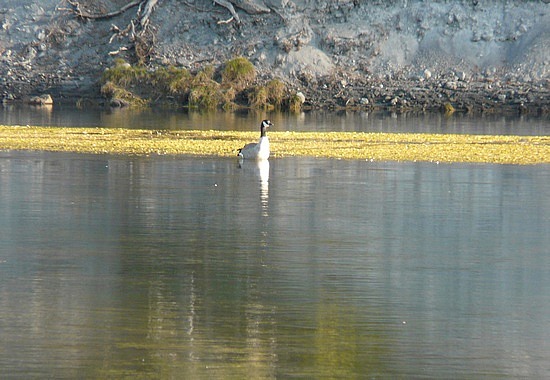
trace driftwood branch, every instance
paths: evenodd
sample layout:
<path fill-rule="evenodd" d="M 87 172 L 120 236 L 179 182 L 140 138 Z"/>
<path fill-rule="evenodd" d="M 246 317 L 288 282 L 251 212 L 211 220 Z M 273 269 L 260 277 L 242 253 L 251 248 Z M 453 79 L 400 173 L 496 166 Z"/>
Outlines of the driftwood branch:
<path fill-rule="evenodd" d="M 215 3 L 224 7 L 229 10 L 229 11 L 233 17 L 228 20 L 221 23 L 228 23 L 232 21 L 233 18 L 239 25 L 241 23 L 240 19 L 232 4 L 229 1 L 225 0 L 214 0 L 214 4 Z"/>
<path fill-rule="evenodd" d="M 112 18 L 121 14 L 134 7 L 138 6 L 137 17 L 130 21 L 129 25 L 123 29 L 118 28 L 116 25 L 112 25 L 111 31 L 114 33 L 109 40 L 109 44 L 116 38 L 127 38 L 132 44 L 138 59 L 143 60 L 150 56 L 154 47 L 155 41 L 155 29 L 149 26 L 149 19 L 159 0 L 136 0 L 132 1 L 115 11 L 99 14 L 95 14 L 81 8 L 80 3 L 75 0 L 66 0 L 71 7 L 69 11 L 81 19 L 99 20 Z M 123 47 L 108 54 L 115 55 L 128 49 Z"/>
<path fill-rule="evenodd" d="M 149 18 L 152 13 L 154 8 L 158 2 L 158 0 L 149 0 L 144 3 L 143 9 L 141 10 L 140 23 L 143 28 L 147 25 Z"/>
<path fill-rule="evenodd" d="M 226 20 L 221 20 L 216 23 L 220 25 L 223 24 L 227 24 L 233 21 L 234 19 L 234 17 L 232 17 Z"/>
<path fill-rule="evenodd" d="M 78 17 L 85 19 L 107 19 L 115 17 L 123 13 L 127 10 L 137 6 L 141 4 L 144 0 L 136 0 L 122 7 L 118 10 L 112 12 L 101 14 L 95 14 L 91 13 L 86 10 L 81 9 L 80 5 L 77 1 L 67 0 L 67 1 L 73 8 L 73 13 Z"/>
<path fill-rule="evenodd" d="M 246 12 L 246 13 L 254 15 L 254 14 L 269 13 L 271 10 L 263 4 L 263 1 L 259 0 L 214 0 L 214 3 L 224 7 L 229 10 L 232 16 L 231 18 L 225 21 L 219 21 L 218 24 L 226 24 L 234 20 L 239 24 L 241 23 L 240 19 L 234 7 L 236 7 Z"/>
<path fill-rule="evenodd" d="M 255 0 L 231 0 L 231 2 L 234 6 L 243 10 L 249 14 L 255 14 L 270 13 L 270 8 L 266 7 L 263 1 Z"/>

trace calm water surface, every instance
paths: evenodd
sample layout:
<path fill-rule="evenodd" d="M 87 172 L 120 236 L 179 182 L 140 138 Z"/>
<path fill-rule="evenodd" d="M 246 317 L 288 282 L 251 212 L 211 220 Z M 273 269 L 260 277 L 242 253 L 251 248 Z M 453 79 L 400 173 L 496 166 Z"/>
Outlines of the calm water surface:
<path fill-rule="evenodd" d="M 84 110 L 66 106 L 42 107 L 7 105 L 0 105 L 0 125 L 27 125 L 50 126 L 122 128 L 145 129 L 194 130 L 255 130 L 259 128 L 259 121 L 265 118 L 271 119 L 275 124 L 271 131 L 340 131 L 385 132 L 450 133 L 521 135 L 550 135 L 550 114 L 541 117 L 528 115 L 518 116 L 491 114 L 476 116 L 455 113 L 451 117 L 436 113 L 420 114 L 397 114 L 389 112 L 338 112 L 318 111 L 296 114 L 253 112 L 219 112 L 209 113 L 163 110 L 102 109 L 98 108 Z"/>
<path fill-rule="evenodd" d="M 548 378 L 550 371 L 550 165 L 524 166 L 411 163 L 379 163 L 300 158 L 271 159 L 268 165 L 214 158 L 93 156 L 58 153 L 0 152 L 0 369 L 2 378 L 417 378 Z"/>

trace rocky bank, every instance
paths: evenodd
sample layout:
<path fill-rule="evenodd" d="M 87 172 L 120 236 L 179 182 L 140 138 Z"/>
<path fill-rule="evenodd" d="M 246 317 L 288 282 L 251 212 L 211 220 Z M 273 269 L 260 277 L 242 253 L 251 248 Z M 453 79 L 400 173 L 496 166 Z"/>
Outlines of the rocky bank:
<path fill-rule="evenodd" d="M 176 0 L 145 1 L 107 0 L 100 1 L 20 0 L 5 0 L 0 3 L 0 97 L 4 102 L 29 100 L 31 96 L 51 95 L 54 102 L 74 102 L 78 99 L 99 99 L 99 78 L 115 58 L 123 58 L 131 62 L 139 59 L 150 68 L 171 65 L 197 70 L 206 65 L 217 66 L 236 56 L 245 56 L 257 69 L 259 83 L 274 78 L 282 79 L 291 91 L 301 91 L 306 97 L 305 108 L 389 108 L 401 110 L 435 110 L 451 105 L 456 109 L 473 112 L 509 111 L 550 114 L 550 5 L 548 0 L 453 0 L 444 1 L 398 0 L 389 1 L 359 0 L 312 1 L 308 0 L 242 0 L 224 1 Z M 156 5 L 143 23 L 146 3 Z"/>

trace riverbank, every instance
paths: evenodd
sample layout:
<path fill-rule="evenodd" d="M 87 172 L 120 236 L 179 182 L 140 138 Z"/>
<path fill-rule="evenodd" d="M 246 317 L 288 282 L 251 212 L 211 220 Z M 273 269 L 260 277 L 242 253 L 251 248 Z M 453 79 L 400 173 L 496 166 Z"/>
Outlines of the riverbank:
<path fill-rule="evenodd" d="M 550 115 L 550 6 L 547 1 L 510 0 L 505 2 L 396 0 L 387 2 L 367 1 L 240 0 L 199 4 L 194 1 L 134 1 L 132 7 L 120 0 L 106 0 L 101 3 L 51 0 L 25 2 L 6 0 L 0 10 L 0 100 L 8 103 L 50 99 L 56 104 L 105 105 L 124 105 L 127 100 L 111 99 L 116 89 L 112 87 L 102 88 L 105 73 L 119 58 L 147 73 L 173 68 L 195 74 L 213 69 L 222 70 L 225 63 L 236 57 L 244 57 L 254 65 L 258 76 L 247 84 L 249 91 L 240 91 L 215 77 L 205 81 L 212 88 L 221 85 L 226 100 L 234 95 L 241 103 L 250 95 L 257 101 L 267 94 L 254 91 L 274 80 L 285 84 L 288 97 L 303 94 L 302 109 L 344 109 L 445 112 L 451 110 L 473 114 L 494 113 Z M 163 93 L 153 93 L 146 101 L 164 99 L 183 107 L 189 94 L 182 94 L 173 87 Z M 136 89 L 143 91 L 142 83 L 135 83 Z"/>
<path fill-rule="evenodd" d="M 550 163 L 550 136 L 504 136 L 436 134 L 329 132 L 270 132 L 272 157 L 304 156 L 375 161 L 409 161 L 486 163 L 505 164 L 537 164 Z M 55 151 L 100 154 L 143 155 L 181 155 L 235 157 L 238 149 L 246 143 L 257 140 L 257 132 L 213 131 L 160 131 L 96 128 L 63 128 L 0 126 L 0 150 Z"/>

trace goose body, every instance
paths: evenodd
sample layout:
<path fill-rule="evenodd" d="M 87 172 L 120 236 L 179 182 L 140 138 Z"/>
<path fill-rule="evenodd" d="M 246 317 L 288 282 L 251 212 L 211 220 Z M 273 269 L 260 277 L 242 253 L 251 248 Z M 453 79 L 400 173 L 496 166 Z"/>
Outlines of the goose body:
<path fill-rule="evenodd" d="M 239 150 L 238 156 L 245 159 L 268 160 L 270 153 L 270 149 L 269 140 L 266 133 L 266 130 L 268 127 L 274 125 L 268 120 L 263 120 L 260 126 L 261 134 L 259 141 L 256 143 L 249 143 Z"/>

